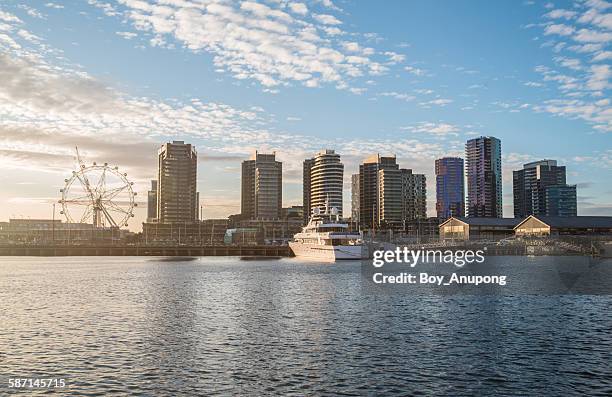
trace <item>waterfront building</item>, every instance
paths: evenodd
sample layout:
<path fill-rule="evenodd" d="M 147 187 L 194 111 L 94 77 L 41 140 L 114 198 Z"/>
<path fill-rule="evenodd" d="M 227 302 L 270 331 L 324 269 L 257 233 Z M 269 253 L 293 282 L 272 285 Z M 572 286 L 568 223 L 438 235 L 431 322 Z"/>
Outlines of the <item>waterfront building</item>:
<path fill-rule="evenodd" d="M 197 152 L 191 144 L 185 144 L 182 140 L 162 145 L 158 153 L 158 167 L 157 190 L 157 205 L 156 218 L 159 223 L 177 223 L 194 222 L 198 219 L 199 201 L 199 195 L 197 191 Z"/>
<path fill-rule="evenodd" d="M 360 195 L 359 188 L 359 174 L 352 174 L 351 177 L 351 219 L 353 223 L 358 225 L 360 220 L 359 207 L 359 193 Z"/>
<path fill-rule="evenodd" d="M 311 159 L 305 159 L 303 163 L 303 224 L 306 225 L 309 221 L 311 214 L 311 169 L 315 159 L 309 158 Z"/>
<path fill-rule="evenodd" d="M 485 217 L 502 218 L 503 214 L 502 195 L 501 141 L 495 137 L 487 136 L 488 137 L 481 136 L 481 137 L 468 140 L 466 144 L 466 157 L 467 189 L 468 193 L 467 204 L 467 213 L 468 217 Z"/>
<path fill-rule="evenodd" d="M 557 186 L 551 186 L 546 189 L 545 194 L 545 209 L 546 207 L 545 215 L 548 216 L 573 217 L 577 216 L 577 194 L 576 185 L 561 185 Z"/>
<path fill-rule="evenodd" d="M 521 220 L 514 218 L 473 217 L 454 217 L 454 215 L 439 225 L 439 234 L 441 240 L 498 240 L 514 236 L 514 228 Z"/>
<path fill-rule="evenodd" d="M 269 154 L 259 153 L 256 151 L 251 159 L 242 162 L 241 213 L 243 219 L 280 219 L 282 206 L 282 163 L 275 160 L 275 153 Z"/>
<path fill-rule="evenodd" d="M 157 180 L 151 180 L 151 190 L 148 191 L 147 198 L 147 218 L 146 222 L 150 223 L 151 222 L 155 222 L 157 219 Z"/>
<path fill-rule="evenodd" d="M 464 176 L 464 162 L 462 158 L 452 157 L 446 157 L 435 160 L 436 188 L 436 211 L 438 219 L 447 219 L 452 216 L 463 217 L 465 214 L 465 199 Z"/>
<path fill-rule="evenodd" d="M 9 219 L 9 222 L 0 222 L 0 243 L 18 244 L 75 244 L 97 242 L 110 242 L 117 241 L 133 233 L 126 230 L 122 230 L 115 226 L 109 227 L 93 227 L 92 224 L 80 223 L 65 223 L 60 220 L 46 219 Z"/>
<path fill-rule="evenodd" d="M 525 164 L 521 170 L 513 171 L 513 182 L 514 216 L 518 218 L 523 218 L 529 215 L 570 216 L 577 216 L 577 210 L 576 185 L 566 185 L 566 166 L 558 166 L 556 160 L 541 160 Z"/>
<path fill-rule="evenodd" d="M 423 219 L 427 218 L 426 209 L 427 205 L 426 200 L 426 176 L 423 174 L 414 174 L 411 169 L 401 169 L 402 174 L 402 221 L 412 221 L 418 219 Z"/>
<path fill-rule="evenodd" d="M 173 244 L 198 246 L 207 245 L 223 244 L 225 233 L 229 226 L 229 219 L 207 219 L 193 222 L 177 223 L 143 223 L 142 243 L 151 245 L 173 243 Z"/>
<path fill-rule="evenodd" d="M 380 221 L 380 208 L 379 203 L 381 194 L 379 191 L 379 184 L 380 180 L 379 171 L 384 170 L 399 170 L 395 155 L 386 157 L 377 154 L 367 158 L 360 164 L 359 179 L 359 211 L 360 225 L 365 228 L 374 228 L 379 227 Z M 389 207 L 386 212 L 391 213 Z M 385 196 L 384 190 L 381 196 Z M 387 193 L 387 197 L 392 196 Z"/>
<path fill-rule="evenodd" d="M 519 223 L 514 229 L 516 236 L 562 236 L 566 235 L 575 236 L 612 236 L 612 216 L 552 216 L 530 215 Z"/>
<path fill-rule="evenodd" d="M 360 225 L 366 228 L 403 229 L 407 221 L 426 218 L 426 177 L 422 174 L 415 174 L 409 169 L 400 169 L 395 157 L 382 157 L 378 154 L 368 158 L 360 165 L 359 184 L 359 215 Z"/>
<path fill-rule="evenodd" d="M 315 155 L 312 159 L 305 160 L 303 165 L 304 177 L 303 189 L 304 195 L 304 213 L 305 221 L 309 217 L 314 208 L 324 209 L 327 202 L 330 208 L 336 208 L 340 217 L 343 215 L 343 184 L 344 166 L 340 160 L 340 155 L 333 150 L 323 150 Z"/>
<path fill-rule="evenodd" d="M 281 213 L 281 219 L 284 220 L 288 220 L 303 219 L 303 206 L 299 206 L 295 205 L 296 206 L 286 207 L 282 208 Z"/>

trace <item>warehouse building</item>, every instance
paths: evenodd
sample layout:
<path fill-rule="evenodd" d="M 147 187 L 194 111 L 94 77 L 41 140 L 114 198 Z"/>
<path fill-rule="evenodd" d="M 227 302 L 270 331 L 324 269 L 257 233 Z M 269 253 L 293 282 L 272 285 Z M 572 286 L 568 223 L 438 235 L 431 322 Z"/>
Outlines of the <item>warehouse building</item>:
<path fill-rule="evenodd" d="M 605 235 L 612 236 L 612 217 L 608 216 L 575 216 L 571 217 L 551 216 L 536 216 L 532 215 L 523 220 L 514 228 L 516 236 L 526 237 L 527 236 L 561 236 L 565 235 L 580 236 L 588 236 Z"/>
<path fill-rule="evenodd" d="M 471 217 L 452 217 L 439 225 L 440 240 L 498 240 L 514 236 L 514 228 L 521 220 L 513 218 Z"/>

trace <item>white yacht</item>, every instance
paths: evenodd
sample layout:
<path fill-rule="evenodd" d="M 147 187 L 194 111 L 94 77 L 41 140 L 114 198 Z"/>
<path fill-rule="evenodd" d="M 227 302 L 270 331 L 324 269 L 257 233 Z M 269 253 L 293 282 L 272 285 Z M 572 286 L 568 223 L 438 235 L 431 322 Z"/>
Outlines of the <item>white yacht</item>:
<path fill-rule="evenodd" d="M 293 241 L 289 242 L 290 247 L 296 257 L 331 262 L 342 259 L 360 259 L 367 258 L 367 251 L 366 247 L 363 243 L 362 233 L 349 231 L 349 225 L 339 220 L 338 212 L 336 208 L 332 208 L 330 214 L 328 211 L 328 205 L 326 203 L 325 212 L 322 214 L 319 208 L 314 208 L 313 213 L 308 224 L 302 230 L 302 232 L 296 234 Z"/>

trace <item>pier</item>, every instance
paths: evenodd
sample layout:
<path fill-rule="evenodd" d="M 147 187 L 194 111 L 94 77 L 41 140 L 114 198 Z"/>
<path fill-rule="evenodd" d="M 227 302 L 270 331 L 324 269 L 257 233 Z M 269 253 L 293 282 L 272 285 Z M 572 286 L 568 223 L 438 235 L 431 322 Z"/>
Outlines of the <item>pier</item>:
<path fill-rule="evenodd" d="M 242 246 L 234 245 L 188 246 L 114 245 L 11 245 L 7 246 L 0 246 L 0 256 L 121 256 L 175 256 L 179 257 L 198 256 L 242 256 L 265 257 L 287 257 L 292 256 L 289 246 L 259 245 L 248 245 Z"/>

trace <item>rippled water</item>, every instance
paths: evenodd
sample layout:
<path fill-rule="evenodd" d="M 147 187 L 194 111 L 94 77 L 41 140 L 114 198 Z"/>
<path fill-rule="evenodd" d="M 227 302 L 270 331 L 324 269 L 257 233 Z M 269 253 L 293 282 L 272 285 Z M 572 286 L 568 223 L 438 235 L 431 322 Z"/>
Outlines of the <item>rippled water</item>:
<path fill-rule="evenodd" d="M 160 259 L 148 258 L 0 258 L 0 395 L 11 391 L 6 388 L 8 377 L 66 377 L 70 395 L 142 394 L 151 395 L 411 395 L 420 393 L 455 395 L 525 395 L 612 394 L 612 299 L 610 295 L 547 295 L 519 294 L 515 296 L 413 293 L 409 287 L 393 290 L 371 284 L 359 263 L 346 262 L 330 265 L 302 263 L 295 259 L 243 261 L 237 258 Z M 525 278 L 526 269 L 549 267 L 555 258 L 505 258 Z M 33 394 L 37 391 L 30 389 L 19 393 Z M 597 265 L 611 269 L 610 262 Z"/>

